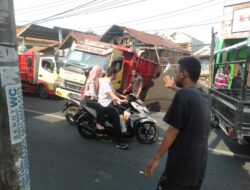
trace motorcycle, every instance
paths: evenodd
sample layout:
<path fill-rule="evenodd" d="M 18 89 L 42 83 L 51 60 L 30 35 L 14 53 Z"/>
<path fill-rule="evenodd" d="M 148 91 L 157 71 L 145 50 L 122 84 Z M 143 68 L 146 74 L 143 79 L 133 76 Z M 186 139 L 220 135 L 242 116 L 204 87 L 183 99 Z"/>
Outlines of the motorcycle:
<path fill-rule="evenodd" d="M 143 104 L 143 102 L 132 94 L 128 95 L 128 104 L 124 106 L 125 105 L 119 105 L 118 108 L 120 113 L 123 113 L 124 117 L 126 114 L 126 119 L 125 123 L 126 131 L 122 136 L 126 138 L 131 138 L 135 137 L 140 143 L 147 144 L 151 144 L 155 142 L 158 138 L 159 134 L 159 130 L 154 119 L 148 115 L 149 111 Z M 100 137 L 100 134 L 107 137 L 114 137 L 113 131 L 113 127 L 104 114 L 104 122 L 100 124 L 105 128 L 101 130 L 96 129 L 96 120 L 97 116 L 96 107 L 96 103 L 91 102 L 87 101 L 82 101 L 80 106 L 79 113 L 75 117 L 76 122 L 78 131 L 83 138 L 94 138 Z"/>

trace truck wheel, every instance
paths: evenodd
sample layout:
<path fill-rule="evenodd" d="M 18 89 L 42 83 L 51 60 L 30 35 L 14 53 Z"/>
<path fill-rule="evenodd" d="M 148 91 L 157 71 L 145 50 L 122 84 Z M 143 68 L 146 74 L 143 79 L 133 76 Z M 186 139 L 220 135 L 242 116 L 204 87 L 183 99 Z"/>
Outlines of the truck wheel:
<path fill-rule="evenodd" d="M 214 128 L 219 128 L 219 119 L 215 116 L 214 115 L 211 119 L 211 126 Z"/>
<path fill-rule="evenodd" d="M 136 138 L 140 143 L 145 144 L 151 144 L 155 142 L 158 138 L 159 134 L 159 130 L 155 123 L 149 122 L 143 122 L 145 123 L 140 123 L 137 130 L 136 134 Z"/>
<path fill-rule="evenodd" d="M 38 93 L 41 98 L 48 98 L 49 96 L 49 95 L 46 89 L 43 85 L 39 85 L 38 88 Z"/>
<path fill-rule="evenodd" d="M 245 137 L 246 142 L 250 144 L 250 137 Z"/>
<path fill-rule="evenodd" d="M 75 116 L 79 111 L 78 107 L 76 106 L 72 106 L 70 107 L 65 111 L 66 113 L 65 112 L 65 117 L 68 123 L 72 125 L 75 125 L 76 123 L 76 121 L 74 117 L 75 117 Z"/>

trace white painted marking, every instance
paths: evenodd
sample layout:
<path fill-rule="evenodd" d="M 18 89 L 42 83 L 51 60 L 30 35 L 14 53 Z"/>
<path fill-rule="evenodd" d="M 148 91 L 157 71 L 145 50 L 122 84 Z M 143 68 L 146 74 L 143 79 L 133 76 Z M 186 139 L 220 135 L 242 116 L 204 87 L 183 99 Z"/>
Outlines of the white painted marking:
<path fill-rule="evenodd" d="M 236 153 L 229 151 L 222 150 L 218 149 L 208 148 L 208 150 L 215 154 L 219 154 L 228 156 L 233 157 L 237 157 L 245 159 L 250 159 L 250 156 L 245 155 Z"/>
<path fill-rule="evenodd" d="M 49 117 L 53 117 L 59 119 L 65 120 L 65 117 L 53 114 L 49 114 L 41 112 L 28 109 L 24 109 L 24 111 L 33 113 L 47 116 Z"/>
<path fill-rule="evenodd" d="M 215 154 L 225 155 L 228 156 L 233 157 L 237 157 L 245 159 L 250 159 L 250 156 L 245 155 L 241 154 L 234 153 L 230 151 L 227 151 L 218 149 L 208 148 L 208 150 Z M 41 112 L 28 109 L 25 109 L 26 112 L 29 112 L 37 114 L 44 115 L 50 117 L 52 117 L 60 119 L 65 120 L 65 117 L 53 114 L 48 114 Z M 161 144 L 161 142 L 157 143 L 160 144 Z M 161 138 L 160 136 L 159 138 Z"/>

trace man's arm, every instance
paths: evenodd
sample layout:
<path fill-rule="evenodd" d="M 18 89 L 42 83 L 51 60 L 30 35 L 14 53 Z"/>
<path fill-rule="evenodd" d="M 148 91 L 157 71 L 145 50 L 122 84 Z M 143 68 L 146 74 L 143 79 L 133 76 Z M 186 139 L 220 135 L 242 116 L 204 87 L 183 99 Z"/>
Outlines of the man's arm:
<path fill-rule="evenodd" d="M 127 103 L 127 99 L 122 99 L 117 96 L 116 93 L 115 93 L 111 91 L 106 93 L 108 94 L 107 95 L 111 97 L 112 99 L 122 103 Z"/>
<path fill-rule="evenodd" d="M 120 98 L 124 99 L 128 99 L 126 95 L 121 94 L 117 92 L 114 93 Z"/>
<path fill-rule="evenodd" d="M 131 82 L 126 89 L 125 87 L 124 91 L 123 89 L 123 94 L 124 94 L 131 88 L 132 84 Z"/>
<path fill-rule="evenodd" d="M 137 97 L 139 97 L 142 90 L 142 85 L 143 87 L 142 82 L 140 82 L 140 84 L 135 95 Z"/>
<path fill-rule="evenodd" d="M 151 176 L 154 170 L 157 166 L 159 162 L 162 157 L 168 150 L 171 145 L 172 145 L 176 138 L 179 132 L 179 130 L 178 129 L 173 127 L 170 125 L 166 132 L 163 140 L 161 144 L 159 149 L 157 151 L 152 160 L 146 166 L 144 170 L 144 176 L 147 177 Z"/>

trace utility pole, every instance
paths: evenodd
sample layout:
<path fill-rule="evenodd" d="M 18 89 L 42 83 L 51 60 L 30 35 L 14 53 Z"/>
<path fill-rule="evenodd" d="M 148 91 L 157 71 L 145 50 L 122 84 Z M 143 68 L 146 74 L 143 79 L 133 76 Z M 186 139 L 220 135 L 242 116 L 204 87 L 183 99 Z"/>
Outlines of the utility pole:
<path fill-rule="evenodd" d="M 13 0 L 0 0 L 0 72 L 0 190 L 30 190 L 30 185 L 29 168 L 26 135 L 24 116 L 23 101 L 18 62 L 16 42 L 16 34 L 13 3 Z"/>
<path fill-rule="evenodd" d="M 213 73 L 214 75 L 213 70 L 214 53 L 215 39 L 215 37 L 214 28 L 212 26 L 211 33 L 211 40 L 210 55 L 210 62 L 209 66 L 210 64 L 209 69 L 210 76 L 209 79 L 209 87 L 211 87 L 211 85 L 213 82 L 213 76 L 214 78 Z"/>

